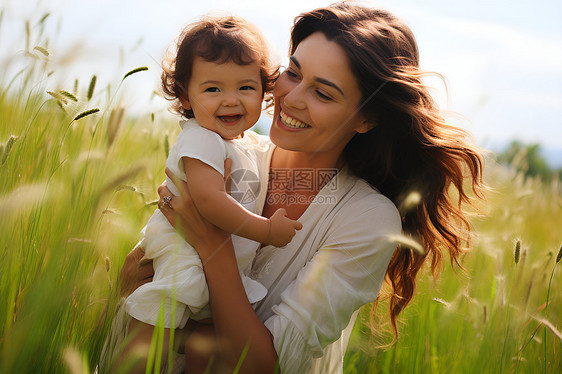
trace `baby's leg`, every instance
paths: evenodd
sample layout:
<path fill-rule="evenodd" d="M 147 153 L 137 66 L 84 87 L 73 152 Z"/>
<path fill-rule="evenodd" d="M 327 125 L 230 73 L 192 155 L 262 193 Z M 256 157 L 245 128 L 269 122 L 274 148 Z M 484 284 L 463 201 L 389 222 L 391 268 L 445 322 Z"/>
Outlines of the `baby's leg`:
<path fill-rule="evenodd" d="M 145 370 L 148 358 L 150 345 L 152 340 L 155 327 L 132 318 L 129 326 L 126 340 L 128 342 L 123 351 L 115 362 L 113 372 L 118 368 L 120 372 L 133 373 L 145 373 Z M 162 355 L 162 364 L 166 363 L 168 355 L 169 329 L 164 329 L 164 333 Z M 150 372 L 160 373 L 160 368 L 159 369 Z"/>

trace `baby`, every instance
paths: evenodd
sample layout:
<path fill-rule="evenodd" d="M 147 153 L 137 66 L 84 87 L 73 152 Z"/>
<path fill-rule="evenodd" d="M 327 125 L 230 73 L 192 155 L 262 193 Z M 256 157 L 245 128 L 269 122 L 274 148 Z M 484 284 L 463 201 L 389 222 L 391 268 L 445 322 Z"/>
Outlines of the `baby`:
<path fill-rule="evenodd" d="M 187 27 L 180 36 L 175 56 L 163 63 L 164 71 L 162 78 L 164 92 L 178 104 L 173 109 L 189 120 L 180 122 L 182 129 L 169 155 L 166 165 L 177 178 L 187 182 L 190 194 L 201 215 L 220 228 L 233 234 L 234 247 L 245 290 L 251 303 L 261 300 L 268 291 L 259 283 L 248 277 L 255 251 L 247 254 L 240 251 L 248 245 L 236 245 L 243 240 L 251 240 L 279 247 L 285 246 L 302 226 L 299 222 L 289 219 L 283 209 L 278 210 L 268 219 L 256 214 L 256 185 L 259 173 L 250 145 L 256 142 L 256 134 L 246 131 L 259 120 L 265 93 L 270 94 L 279 70 L 270 63 L 266 44 L 259 31 L 245 20 L 232 16 L 205 18 Z M 155 273 L 152 281 L 140 287 L 127 298 L 126 309 L 130 316 L 146 324 L 155 325 L 162 320 L 165 328 L 183 328 L 189 318 L 199 320 L 210 317 L 208 290 L 201 262 L 196 251 L 175 232 L 160 210 L 156 210 L 143 230 L 144 237 L 138 245 L 145 248 L 145 257 L 153 259 Z M 241 170 L 247 178 L 253 176 L 254 190 L 232 191 L 232 196 L 225 191 L 224 174 L 224 161 L 231 158 L 233 174 Z M 176 197 L 180 192 L 169 177 L 166 185 Z"/>

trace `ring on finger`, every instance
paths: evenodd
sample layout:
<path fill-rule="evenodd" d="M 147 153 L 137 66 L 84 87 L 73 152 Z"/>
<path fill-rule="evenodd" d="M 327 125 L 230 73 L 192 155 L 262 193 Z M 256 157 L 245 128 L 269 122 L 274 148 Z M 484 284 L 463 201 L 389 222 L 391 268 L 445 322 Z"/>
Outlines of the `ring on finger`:
<path fill-rule="evenodd" d="M 162 207 L 170 207 L 168 208 L 172 209 L 172 207 L 170 203 L 173 197 L 172 195 L 168 196 L 164 196 L 162 199 Z"/>

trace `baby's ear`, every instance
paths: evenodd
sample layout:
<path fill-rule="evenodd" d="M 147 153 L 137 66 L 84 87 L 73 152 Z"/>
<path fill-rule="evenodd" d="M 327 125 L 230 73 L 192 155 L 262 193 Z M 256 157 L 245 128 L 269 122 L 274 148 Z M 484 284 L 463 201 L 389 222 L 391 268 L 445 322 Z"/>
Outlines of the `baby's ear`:
<path fill-rule="evenodd" d="M 180 97 L 179 99 L 182 106 L 185 110 L 190 110 L 192 108 L 190 103 L 188 99 L 183 97 Z"/>

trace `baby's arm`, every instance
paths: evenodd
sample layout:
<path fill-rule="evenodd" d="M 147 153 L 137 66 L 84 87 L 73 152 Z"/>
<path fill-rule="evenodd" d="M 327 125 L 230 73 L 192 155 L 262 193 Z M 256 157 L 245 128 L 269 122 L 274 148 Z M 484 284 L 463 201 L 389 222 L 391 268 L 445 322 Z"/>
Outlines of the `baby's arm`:
<path fill-rule="evenodd" d="M 194 203 L 201 215 L 220 228 L 228 232 L 268 245 L 283 246 L 289 242 L 295 234 L 295 230 L 302 228 L 302 224 L 286 217 L 286 212 L 282 209 L 277 210 L 270 219 L 258 215 L 248 211 L 226 193 L 223 176 L 213 168 L 200 160 L 187 157 L 182 158 L 187 177 L 187 184 Z"/>

